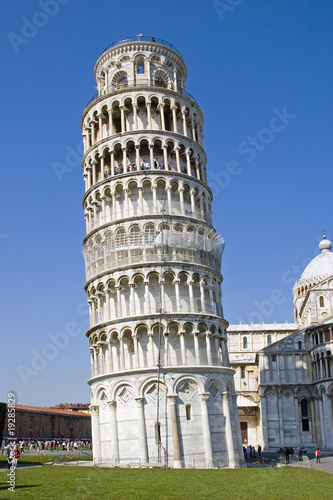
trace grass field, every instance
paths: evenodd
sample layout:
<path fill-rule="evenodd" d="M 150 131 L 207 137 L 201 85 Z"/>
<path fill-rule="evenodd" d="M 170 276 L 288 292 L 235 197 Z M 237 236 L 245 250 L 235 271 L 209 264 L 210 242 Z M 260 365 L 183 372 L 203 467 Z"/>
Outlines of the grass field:
<path fill-rule="evenodd" d="M 83 500 L 87 499 L 138 500 L 197 500 L 232 499 L 250 500 L 255 499 L 290 500 L 294 499 L 307 500 L 314 499 L 333 500 L 333 475 L 308 469 L 294 468 L 274 468 L 251 470 L 244 469 L 228 470 L 199 470 L 151 469 L 113 469 L 90 467 L 44 465 L 46 466 L 16 471 L 16 488 L 15 493 L 8 491 L 7 477 L 6 472 L 0 472 L 0 499 L 40 499 Z"/>
<path fill-rule="evenodd" d="M 45 456 L 41 455 L 26 455 L 22 454 L 19 458 L 19 463 L 23 465 L 31 464 L 38 465 L 49 462 L 67 462 L 80 460 L 87 461 L 92 460 L 92 456 L 83 454 L 81 455 L 68 455 L 64 454 L 48 455 Z M 0 455 L 0 466 L 1 468 L 7 465 L 7 455 Z"/>

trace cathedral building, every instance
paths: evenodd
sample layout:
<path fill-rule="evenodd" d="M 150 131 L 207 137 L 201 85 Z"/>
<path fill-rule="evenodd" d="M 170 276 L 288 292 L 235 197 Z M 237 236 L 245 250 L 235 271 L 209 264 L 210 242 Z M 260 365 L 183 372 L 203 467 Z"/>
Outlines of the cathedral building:
<path fill-rule="evenodd" d="M 323 450 L 333 450 L 333 365 L 331 356 L 333 344 L 333 254 L 331 250 L 332 244 L 325 237 L 319 244 L 320 253 L 308 264 L 299 281 L 295 283 L 293 290 L 295 324 L 230 325 L 228 329 L 228 346 L 231 366 L 235 369 L 235 381 L 242 434 L 242 442 L 254 445 L 261 444 L 267 450 L 275 451 L 286 446 L 297 448 L 303 446 L 309 449 L 319 446 Z"/>
<path fill-rule="evenodd" d="M 91 356 L 91 410 L 93 449 L 95 463 L 148 465 L 154 463 L 176 467 L 234 467 L 244 465 L 243 452 L 232 369 L 229 363 L 226 331 L 228 324 L 224 318 L 221 303 L 221 262 L 223 241 L 212 225 L 211 205 L 212 194 L 207 182 L 205 152 L 203 148 L 203 115 L 196 101 L 185 89 L 187 69 L 178 50 L 166 41 L 139 36 L 115 43 L 104 51 L 97 61 L 94 72 L 98 93 L 84 110 L 81 121 L 84 144 L 83 170 L 85 183 L 83 205 L 86 222 L 86 234 L 83 243 L 86 271 L 86 288 L 90 313 L 90 327 L 87 332 Z"/>

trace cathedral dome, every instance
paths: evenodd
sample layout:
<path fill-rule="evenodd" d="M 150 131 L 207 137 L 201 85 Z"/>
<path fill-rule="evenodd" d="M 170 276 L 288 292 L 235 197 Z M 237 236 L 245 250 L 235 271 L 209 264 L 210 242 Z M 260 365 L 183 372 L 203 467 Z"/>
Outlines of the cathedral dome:
<path fill-rule="evenodd" d="M 314 258 L 307 266 L 304 271 L 299 281 L 319 281 L 330 275 L 333 275 L 333 253 L 331 252 L 332 244 L 328 239 L 327 240 L 325 235 L 322 240 L 319 244 L 319 248 L 322 252 Z"/>

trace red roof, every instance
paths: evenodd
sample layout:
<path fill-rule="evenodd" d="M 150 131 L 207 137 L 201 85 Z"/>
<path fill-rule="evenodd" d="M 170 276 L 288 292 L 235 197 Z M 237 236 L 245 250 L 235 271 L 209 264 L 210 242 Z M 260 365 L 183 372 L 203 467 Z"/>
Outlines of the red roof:
<path fill-rule="evenodd" d="M 18 410 L 35 412 L 44 413 L 48 413 L 66 415 L 76 416 L 75 415 L 90 417 L 90 414 L 87 414 L 86 412 L 67 410 L 56 409 L 47 407 L 40 407 L 21 405 L 15 405 L 15 409 Z"/>

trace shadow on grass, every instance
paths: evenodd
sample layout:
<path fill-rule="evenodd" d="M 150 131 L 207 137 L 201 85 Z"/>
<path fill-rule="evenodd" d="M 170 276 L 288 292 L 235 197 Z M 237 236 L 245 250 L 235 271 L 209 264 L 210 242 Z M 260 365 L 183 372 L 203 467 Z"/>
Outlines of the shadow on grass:
<path fill-rule="evenodd" d="M 23 468 L 21 467 L 30 466 L 40 466 L 44 465 L 41 463 L 30 461 L 32 462 L 24 461 L 26 462 L 22 462 L 17 465 L 17 469 L 16 470 Z M 5 466 L 1 466 L 0 464 L 0 471 L 8 469 L 7 465 Z"/>
<path fill-rule="evenodd" d="M 42 484 L 35 484 L 31 485 L 17 485 L 15 486 L 15 490 L 21 489 L 22 490 L 28 488 L 35 488 L 42 487 Z M 1 486 L 0 484 L 0 491 L 3 490 L 8 490 L 8 485 L 4 486 Z"/>

